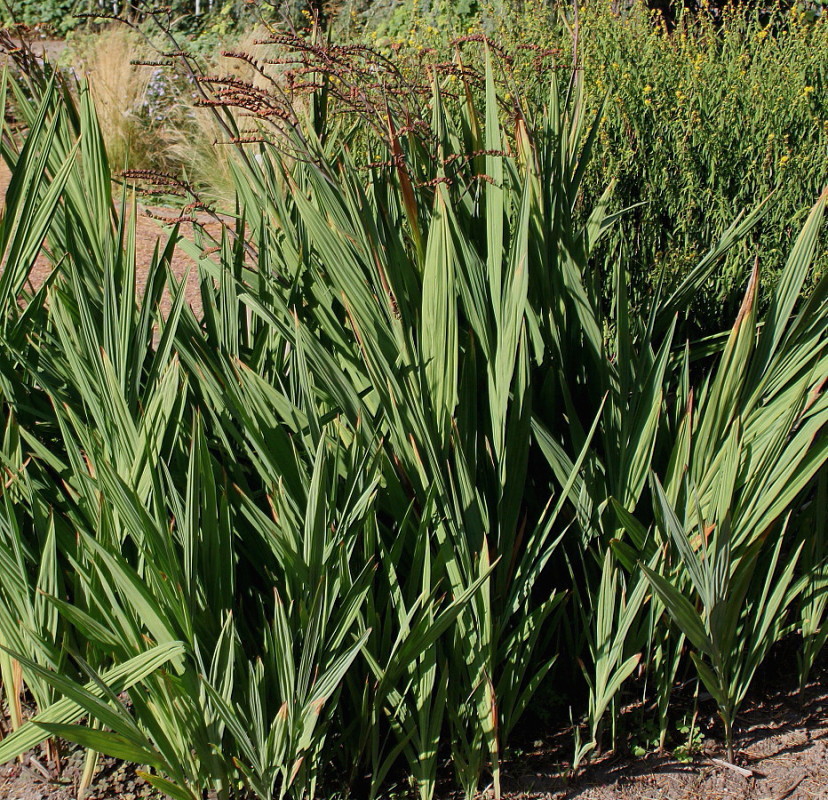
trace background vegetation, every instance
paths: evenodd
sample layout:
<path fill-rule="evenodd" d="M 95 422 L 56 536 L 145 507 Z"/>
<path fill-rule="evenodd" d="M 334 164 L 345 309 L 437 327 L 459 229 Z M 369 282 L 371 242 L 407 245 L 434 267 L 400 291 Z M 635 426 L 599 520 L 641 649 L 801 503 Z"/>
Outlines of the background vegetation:
<path fill-rule="evenodd" d="M 701 329 L 715 329 L 720 313 L 734 314 L 751 253 L 767 260 L 774 281 L 772 264 L 790 247 L 810 198 L 817 195 L 828 179 L 828 18 L 801 7 L 735 5 L 719 10 L 679 14 L 667 27 L 663 13 L 638 2 L 618 12 L 610 3 L 585 3 L 578 13 L 579 37 L 572 40 L 573 18 L 555 6 L 530 0 L 506 15 L 493 8 L 481 16 L 457 18 L 454 25 L 436 24 L 408 3 L 368 39 L 388 52 L 395 49 L 414 59 L 431 48 L 448 60 L 454 55 L 450 41 L 463 34 L 483 32 L 505 46 L 512 58 L 513 91 L 540 101 L 549 68 L 572 64 L 574 40 L 586 87 L 585 102 L 590 112 L 601 110 L 595 153 L 585 178 L 584 201 L 587 209 L 599 199 L 609 179 L 616 179 L 615 195 L 620 206 L 631 209 L 596 254 L 595 266 L 606 278 L 621 248 L 637 291 L 648 297 L 663 280 L 670 284 L 681 279 L 714 239 L 727 228 L 737 213 L 774 194 L 770 215 L 730 255 L 697 300 L 692 313 Z M 818 276 L 828 267 L 828 252 L 823 248 L 816 258 Z M 464 57 L 474 63 L 478 54 L 471 50 Z"/>

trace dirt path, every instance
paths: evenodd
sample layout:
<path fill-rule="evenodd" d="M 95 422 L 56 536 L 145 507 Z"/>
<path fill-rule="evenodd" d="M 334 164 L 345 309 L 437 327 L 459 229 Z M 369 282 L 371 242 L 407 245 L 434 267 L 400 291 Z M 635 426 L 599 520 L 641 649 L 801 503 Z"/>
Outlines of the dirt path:
<path fill-rule="evenodd" d="M 59 39 L 46 38 L 40 39 L 35 38 L 27 43 L 33 54 L 41 59 L 46 59 L 52 63 L 57 62 L 63 52 L 66 48 L 66 41 Z M 0 63 L 5 65 L 9 60 L 7 55 L 4 53 L 0 55 Z"/>
<path fill-rule="evenodd" d="M 138 267 L 137 284 L 138 296 L 142 296 L 145 287 L 148 267 L 151 263 L 156 244 L 163 247 L 169 235 L 168 230 L 157 220 L 147 216 L 143 207 L 139 206 L 139 215 L 136 222 L 136 262 Z M 195 309 L 200 309 L 200 297 L 197 271 L 192 260 L 178 247 L 171 263 L 172 271 L 178 280 L 183 280 L 187 275 L 186 300 Z M 40 286 L 51 271 L 51 265 L 46 257 L 40 255 L 29 277 L 34 287 Z M 6 164 L 0 160 L 0 209 L 5 205 L 5 196 L 11 176 L 10 172 Z M 220 224 L 205 220 L 204 228 L 215 236 L 220 232 Z M 160 215 L 169 218 L 174 216 L 174 212 L 166 209 L 156 209 Z M 183 226 L 181 230 L 182 235 L 192 238 L 191 228 Z"/>

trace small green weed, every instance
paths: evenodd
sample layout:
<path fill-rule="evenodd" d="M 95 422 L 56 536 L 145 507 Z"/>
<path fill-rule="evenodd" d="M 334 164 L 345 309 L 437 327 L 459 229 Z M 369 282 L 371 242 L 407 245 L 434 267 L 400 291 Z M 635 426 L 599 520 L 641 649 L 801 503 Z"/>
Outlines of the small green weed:
<path fill-rule="evenodd" d="M 683 763 L 689 763 L 693 761 L 701 751 L 701 748 L 704 737 L 702 732 L 697 724 L 697 714 L 694 712 L 686 714 L 676 726 L 676 730 L 681 743 L 676 746 L 672 752 L 674 757 L 679 761 Z"/>

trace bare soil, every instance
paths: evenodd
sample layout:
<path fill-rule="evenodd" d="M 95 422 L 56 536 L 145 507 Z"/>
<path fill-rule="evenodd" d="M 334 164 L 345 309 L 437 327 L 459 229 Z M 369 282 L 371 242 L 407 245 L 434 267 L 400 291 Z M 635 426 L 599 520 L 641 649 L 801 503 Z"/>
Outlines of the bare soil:
<path fill-rule="evenodd" d="M 622 758 L 611 753 L 594 761 L 575 778 L 567 774 L 566 760 L 571 749 L 571 730 L 560 731 L 550 738 L 547 731 L 537 731 L 538 745 L 506 765 L 502 786 L 506 800 L 828 800 L 828 670 L 822 668 L 820 677 L 808 687 L 803 704 L 796 693 L 782 689 L 750 702 L 737 723 L 736 765 L 751 775 L 739 774 L 726 764 L 723 745 L 715 739 L 706 739 L 688 764 L 666 754 L 655 753 L 639 758 Z M 82 766 L 82 753 L 76 749 L 63 758 L 60 776 L 39 750 L 19 762 L 0 767 L 0 800 L 74 800 Z M 86 800 L 147 800 L 158 797 L 136 773 L 135 769 L 104 758 Z M 701 713 L 702 726 L 714 722 Z M 482 795 L 489 800 L 493 794 L 489 786 Z M 530 738 L 534 731 L 522 731 Z"/>
<path fill-rule="evenodd" d="M 752 774 L 745 776 L 727 765 L 723 743 L 707 737 L 688 764 L 678 760 L 668 753 L 654 753 L 638 758 L 623 758 L 613 754 L 597 759 L 576 779 L 567 778 L 564 764 L 556 763 L 554 750 L 539 748 L 511 767 L 503 787 L 512 798 L 542 798 L 546 800 L 758 800 L 828 800 L 828 686 L 824 672 L 821 679 L 809 686 L 802 706 L 797 692 L 781 691 L 750 703 L 738 720 L 735 765 Z M 700 717 L 702 723 L 717 728 L 711 715 Z M 571 743 L 571 730 L 564 735 Z"/>
<path fill-rule="evenodd" d="M 76 749 L 64 759 L 59 775 L 53 765 L 46 762 L 41 753 L 27 755 L 22 762 L 0 767 L 0 800 L 76 800 L 80 778 L 83 772 L 84 753 Z M 137 773 L 133 766 L 121 764 L 110 759 L 102 759 L 92 784 L 85 796 L 85 800 L 160 800 L 163 796 L 155 792 Z"/>

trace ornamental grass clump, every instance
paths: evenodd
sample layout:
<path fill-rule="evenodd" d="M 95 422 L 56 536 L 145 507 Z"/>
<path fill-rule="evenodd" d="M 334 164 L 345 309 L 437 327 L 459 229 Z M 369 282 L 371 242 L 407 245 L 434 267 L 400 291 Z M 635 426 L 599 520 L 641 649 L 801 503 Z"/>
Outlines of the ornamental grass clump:
<path fill-rule="evenodd" d="M 694 670 L 719 706 L 728 743 L 743 694 L 768 650 L 806 614 L 803 670 L 818 652 L 823 604 L 804 590 L 803 565 L 824 564 L 811 506 L 826 459 L 826 278 L 800 302 L 825 204 L 824 194 L 808 219 L 764 314 L 758 312 L 759 265 L 732 331 L 697 342 L 687 339 L 684 316 L 694 295 L 763 211 L 737 218 L 681 283 L 639 308 L 628 300 L 628 266 L 619 258 L 609 290 L 594 281 L 590 254 L 619 218 L 610 187 L 586 215 L 578 207 L 602 112 L 586 116 L 580 72 L 552 71 L 544 103 L 536 108 L 502 89 L 499 50 L 483 39 L 459 42 L 486 50 L 484 70 L 439 63 L 411 84 L 394 63 L 370 50 L 280 37 L 280 78 L 273 87 L 211 75 L 205 99 L 238 147 L 235 220 L 214 237 L 203 229 L 186 239 L 175 224 L 156 250 L 138 294 L 134 200 L 127 190 L 113 204 L 109 169 L 91 95 L 81 88 L 79 104 L 48 74 L 9 83 L 27 130 L 22 144 L 5 129 L 2 153 L 14 172 L 0 234 L 6 268 L 0 281 L 3 501 L 0 510 L 0 678 L 12 715 L 0 763 L 54 736 L 88 748 L 84 785 L 93 779 L 98 752 L 136 762 L 150 784 L 173 798 L 302 798 L 346 791 L 377 798 L 408 775 L 422 800 L 432 799 L 446 762 L 467 798 L 489 782 L 498 797 L 509 740 L 555 679 L 566 700 L 544 705 L 554 721 L 585 712 L 586 728 L 577 727 L 575 764 L 623 735 L 622 699 L 633 695 L 652 701 L 666 741 L 676 676 Z M 192 256 L 201 294 L 196 311 L 169 266 L 177 248 Z M 40 243 L 54 269 L 41 287 L 25 288 Z M 188 185 L 144 172 L 143 177 L 187 193 Z"/>

